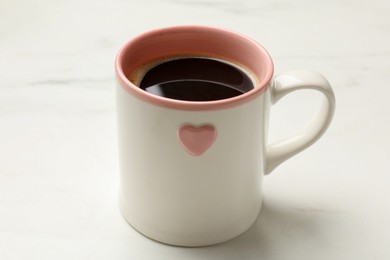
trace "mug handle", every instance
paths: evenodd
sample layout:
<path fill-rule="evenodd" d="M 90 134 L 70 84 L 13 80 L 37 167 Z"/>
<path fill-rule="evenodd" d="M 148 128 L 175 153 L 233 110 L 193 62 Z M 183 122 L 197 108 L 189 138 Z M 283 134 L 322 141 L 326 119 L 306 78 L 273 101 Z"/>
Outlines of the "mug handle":
<path fill-rule="evenodd" d="M 307 148 L 319 139 L 324 133 L 329 126 L 334 114 L 335 108 L 335 97 L 332 89 L 328 81 L 320 74 L 316 72 L 303 70 L 296 70 L 275 77 L 271 89 L 271 104 L 273 105 L 286 95 L 296 90 L 309 89 L 315 90 L 321 92 L 325 98 L 321 105 L 317 115 L 310 121 L 299 131 L 292 136 L 272 144 L 268 144 L 268 148 L 265 173 L 268 174 L 272 171 L 279 165 L 286 160 Z"/>

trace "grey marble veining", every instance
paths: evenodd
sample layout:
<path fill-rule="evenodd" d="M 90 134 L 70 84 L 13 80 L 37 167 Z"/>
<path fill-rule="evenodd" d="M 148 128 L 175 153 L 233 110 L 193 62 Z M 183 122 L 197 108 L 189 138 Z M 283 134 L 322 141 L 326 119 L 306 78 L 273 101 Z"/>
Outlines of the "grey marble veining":
<path fill-rule="evenodd" d="M 383 0 L 361 1 L 346 0 L 317 1 L 301 0 L 297 1 L 169 0 L 124 0 L 76 1 L 20 0 L 22 1 L 0 1 L 0 259 L 244 259 L 327 259 L 389 259 L 390 219 L 390 178 L 388 167 L 390 120 L 389 86 L 390 52 L 390 2 Z M 129 39 L 147 30 L 179 24 L 197 24 L 223 27 L 246 34 L 262 44 L 272 55 L 277 73 L 299 68 L 321 71 L 333 85 L 337 100 L 336 115 L 330 129 L 320 141 L 308 150 L 285 163 L 264 181 L 264 207 L 255 225 L 241 237 L 214 247 L 189 249 L 166 246 L 147 239 L 128 226 L 121 217 L 117 205 L 118 175 L 116 133 L 114 59 L 119 48 Z M 316 108 L 318 97 L 303 92 L 285 99 L 272 108 L 270 138 L 277 139 L 301 126 Z"/>

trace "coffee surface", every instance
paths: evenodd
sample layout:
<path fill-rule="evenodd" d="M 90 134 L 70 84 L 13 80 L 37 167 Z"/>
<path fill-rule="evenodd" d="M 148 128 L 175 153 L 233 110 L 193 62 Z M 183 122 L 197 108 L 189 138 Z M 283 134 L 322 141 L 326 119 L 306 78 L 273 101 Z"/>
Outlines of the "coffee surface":
<path fill-rule="evenodd" d="M 255 87 L 250 77 L 240 68 L 219 60 L 209 58 L 197 57 L 191 57 L 189 58 L 180 58 L 162 62 L 148 70 L 143 77 L 139 85 L 143 90 L 156 95 L 172 99 L 191 101 L 209 101 L 225 99 L 237 96 L 249 91 Z"/>

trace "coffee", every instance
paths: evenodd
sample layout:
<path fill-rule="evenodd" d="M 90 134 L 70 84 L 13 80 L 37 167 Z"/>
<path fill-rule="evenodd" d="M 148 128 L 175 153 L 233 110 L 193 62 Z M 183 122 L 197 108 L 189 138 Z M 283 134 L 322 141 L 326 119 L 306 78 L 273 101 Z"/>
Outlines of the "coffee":
<path fill-rule="evenodd" d="M 231 98 L 247 92 L 254 88 L 254 83 L 248 74 L 243 69 L 224 61 L 217 59 L 202 57 L 187 57 L 183 58 L 178 58 L 160 62 L 148 69 L 138 84 L 140 88 L 150 93 L 160 96 L 172 99 L 188 101 L 210 101 Z"/>

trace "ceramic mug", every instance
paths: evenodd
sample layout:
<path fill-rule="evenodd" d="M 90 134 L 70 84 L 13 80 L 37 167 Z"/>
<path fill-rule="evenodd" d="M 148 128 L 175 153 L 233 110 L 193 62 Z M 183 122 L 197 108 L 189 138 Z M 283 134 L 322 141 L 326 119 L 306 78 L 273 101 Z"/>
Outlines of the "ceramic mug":
<path fill-rule="evenodd" d="M 151 31 L 132 39 L 120 50 L 116 60 L 117 92 L 117 111 L 120 172 L 120 207 L 124 218 L 138 231 L 150 238 L 164 243 L 183 246 L 203 246 L 224 242 L 245 232 L 256 220 L 262 205 L 262 178 L 282 162 L 306 148 L 318 139 L 328 127 L 334 114 L 335 104 L 334 94 L 328 82 L 321 74 L 310 71 L 294 71 L 274 77 L 271 57 L 263 47 L 253 40 L 240 34 L 222 29 L 199 26 L 179 26 Z M 187 55 L 205 55 L 234 62 L 249 70 L 256 79 L 255 89 L 235 97 L 214 101 L 185 101 L 166 98 L 149 93 L 134 85 L 128 78 L 129 73 L 150 61 L 168 56 Z M 318 114 L 298 133 L 275 144 L 267 144 L 268 119 L 271 106 L 288 93 L 303 89 L 317 90 L 325 97 Z"/>

